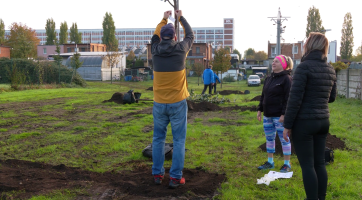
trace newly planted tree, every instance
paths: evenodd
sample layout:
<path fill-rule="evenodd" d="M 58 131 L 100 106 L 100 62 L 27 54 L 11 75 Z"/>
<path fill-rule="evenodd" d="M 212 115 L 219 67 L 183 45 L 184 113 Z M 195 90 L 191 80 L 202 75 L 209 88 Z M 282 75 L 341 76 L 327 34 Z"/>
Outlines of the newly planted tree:
<path fill-rule="evenodd" d="M 221 74 L 221 81 L 222 79 L 222 73 L 226 72 L 231 66 L 231 58 L 230 53 L 227 49 L 223 48 L 218 49 L 220 50 L 215 51 L 214 60 L 212 61 L 213 69 L 216 73 L 220 72 Z M 221 89 L 222 87 L 222 81 L 221 83 Z"/>
<path fill-rule="evenodd" d="M 342 59 L 350 59 L 352 56 L 353 48 L 354 44 L 353 40 L 354 38 L 353 33 L 352 18 L 351 13 L 348 12 L 345 16 L 344 19 L 344 21 L 342 29 L 342 34 L 341 41 L 340 54 Z"/>
<path fill-rule="evenodd" d="M 204 70 L 204 66 L 200 63 L 195 63 L 192 68 L 194 72 L 198 77 L 198 87 L 199 85 L 199 79 L 201 75 L 202 75 Z"/>
<path fill-rule="evenodd" d="M 76 73 L 77 69 L 81 67 L 83 63 L 83 62 L 80 61 L 80 55 L 79 53 L 75 53 L 71 58 L 71 66 L 73 69 L 72 79 L 71 80 L 73 81 L 74 76 Z"/>
<path fill-rule="evenodd" d="M 119 62 L 121 61 L 120 58 L 122 55 L 122 53 L 117 51 L 114 51 L 108 50 L 113 48 L 112 46 L 108 46 L 111 48 L 107 48 L 107 54 L 101 58 L 107 62 L 107 66 L 110 68 L 111 72 L 111 85 L 113 82 L 113 72 L 112 68 L 116 67 Z M 120 75 L 121 77 L 121 74 Z"/>

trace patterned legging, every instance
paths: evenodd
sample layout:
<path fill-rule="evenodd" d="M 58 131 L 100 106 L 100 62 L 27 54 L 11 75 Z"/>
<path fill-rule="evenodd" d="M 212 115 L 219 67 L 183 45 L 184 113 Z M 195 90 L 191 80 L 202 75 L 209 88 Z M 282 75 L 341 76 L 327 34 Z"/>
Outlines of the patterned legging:
<path fill-rule="evenodd" d="M 283 137 L 283 132 L 284 128 L 282 124 L 283 123 L 278 122 L 280 117 L 266 117 L 264 116 L 263 122 L 266 139 L 266 148 L 268 153 L 275 153 L 275 142 L 276 132 L 277 132 L 282 145 L 283 153 L 285 155 L 291 155 L 291 146 L 290 142 L 286 142 Z"/>

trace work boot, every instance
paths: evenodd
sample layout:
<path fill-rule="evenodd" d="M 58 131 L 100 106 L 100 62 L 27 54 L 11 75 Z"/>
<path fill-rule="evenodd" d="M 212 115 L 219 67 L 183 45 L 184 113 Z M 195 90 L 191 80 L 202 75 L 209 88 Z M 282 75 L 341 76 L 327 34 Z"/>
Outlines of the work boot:
<path fill-rule="evenodd" d="M 185 183 L 185 178 L 178 179 L 170 177 L 169 188 L 174 189 L 181 185 L 184 185 Z"/>

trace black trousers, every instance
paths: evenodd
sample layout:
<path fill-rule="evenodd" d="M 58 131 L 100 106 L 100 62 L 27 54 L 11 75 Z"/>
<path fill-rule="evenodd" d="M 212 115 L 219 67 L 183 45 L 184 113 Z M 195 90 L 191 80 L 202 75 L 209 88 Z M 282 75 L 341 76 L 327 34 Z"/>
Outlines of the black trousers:
<path fill-rule="evenodd" d="M 294 145 L 295 150 L 302 170 L 303 181 L 306 194 L 308 199 L 318 200 L 325 200 L 328 178 L 327 172 L 325 166 L 325 149 L 326 139 L 329 129 L 330 124 L 329 119 L 305 120 L 296 119 L 296 120 L 292 129 L 292 137 Z"/>
<path fill-rule="evenodd" d="M 212 86 L 212 88 L 213 86 L 214 94 L 216 94 L 217 84 L 216 83 Z"/>
<path fill-rule="evenodd" d="M 203 88 L 202 94 L 204 94 L 208 86 L 209 88 L 209 94 L 213 93 L 212 92 L 212 84 L 207 84 L 209 85 L 204 85 L 204 90 Z"/>

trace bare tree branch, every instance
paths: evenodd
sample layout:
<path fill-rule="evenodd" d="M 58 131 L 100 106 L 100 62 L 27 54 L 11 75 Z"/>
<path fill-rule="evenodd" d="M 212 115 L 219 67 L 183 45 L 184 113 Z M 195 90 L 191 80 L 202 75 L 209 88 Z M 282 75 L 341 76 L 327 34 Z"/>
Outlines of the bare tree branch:
<path fill-rule="evenodd" d="M 168 0 L 166 1 L 169 2 L 170 5 L 175 8 L 175 6 Z"/>

